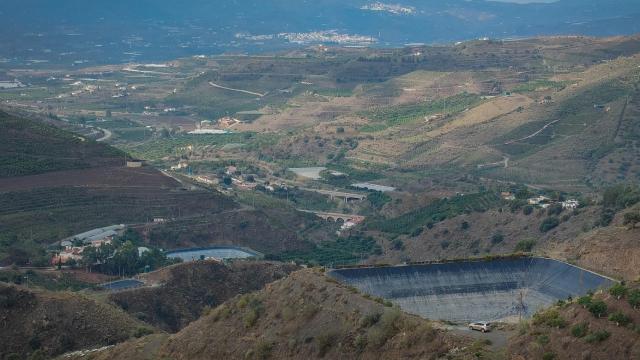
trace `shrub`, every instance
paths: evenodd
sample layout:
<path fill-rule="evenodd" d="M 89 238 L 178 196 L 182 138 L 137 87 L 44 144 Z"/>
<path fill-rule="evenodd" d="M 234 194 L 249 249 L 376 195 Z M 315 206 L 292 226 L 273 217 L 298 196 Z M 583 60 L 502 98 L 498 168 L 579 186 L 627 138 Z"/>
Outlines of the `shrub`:
<path fill-rule="evenodd" d="M 35 351 L 30 355 L 29 354 L 28 360 L 44 360 L 49 358 L 43 349 L 39 349 Z"/>
<path fill-rule="evenodd" d="M 420 235 L 421 235 L 424 230 L 424 228 L 423 227 L 419 227 L 415 229 L 411 234 L 412 237 L 416 237 Z"/>
<path fill-rule="evenodd" d="M 318 346 L 318 356 L 323 358 L 326 354 L 333 346 L 339 337 L 337 333 L 333 332 L 329 332 L 327 333 L 321 334 L 316 338 Z"/>
<path fill-rule="evenodd" d="M 631 228 L 635 228 L 636 224 L 640 223 L 640 212 L 629 212 L 624 215 L 623 225 L 627 225 Z"/>
<path fill-rule="evenodd" d="M 636 186 L 620 184 L 606 189 L 603 195 L 603 204 L 605 207 L 617 209 L 623 209 L 631 206 L 639 202 L 640 202 L 640 188 Z"/>
<path fill-rule="evenodd" d="M 308 320 L 312 318 L 318 313 L 320 309 L 319 306 L 314 304 L 309 303 L 305 305 L 304 306 L 301 311 L 301 315 L 303 319 L 307 319 Z"/>
<path fill-rule="evenodd" d="M 592 301 L 587 307 L 590 312 L 595 316 L 599 318 L 606 314 L 607 310 L 607 305 L 601 300 L 595 300 L 597 301 Z"/>
<path fill-rule="evenodd" d="M 581 297 L 580 297 L 577 302 L 585 308 L 586 308 L 591 304 L 592 300 L 592 296 L 587 296 L 589 295 Z"/>
<path fill-rule="evenodd" d="M 604 330 L 599 330 L 585 337 L 585 341 L 589 343 L 600 342 L 604 341 L 610 337 L 610 333 L 608 331 Z"/>
<path fill-rule="evenodd" d="M 375 209 L 381 209 L 384 205 L 388 203 L 392 200 L 390 196 L 384 193 L 380 192 L 372 192 L 367 195 L 367 199 Z"/>
<path fill-rule="evenodd" d="M 395 250 L 403 250 L 405 247 L 403 241 L 399 239 L 397 239 L 392 242 L 392 249 Z"/>
<path fill-rule="evenodd" d="M 518 325 L 518 330 L 520 335 L 524 335 L 528 332 L 530 328 L 529 321 L 525 320 L 520 320 L 519 324 Z"/>
<path fill-rule="evenodd" d="M 401 314 L 399 308 L 394 308 L 384 312 L 379 321 L 373 328 L 371 328 L 368 334 L 368 343 L 374 346 L 379 347 L 383 346 L 385 343 L 399 331 L 397 323 L 401 319 Z"/>
<path fill-rule="evenodd" d="M 551 327 L 564 328 L 566 325 L 566 321 L 562 318 L 557 310 L 553 309 L 542 312 L 539 312 L 533 315 L 533 324 L 538 325 L 545 325 Z"/>
<path fill-rule="evenodd" d="M 528 215 L 532 214 L 534 209 L 533 206 L 529 205 L 527 205 L 523 207 L 523 214 L 528 216 Z"/>
<path fill-rule="evenodd" d="M 531 252 L 537 241 L 530 239 L 527 240 L 523 240 L 518 242 L 515 248 L 516 253 L 517 252 Z"/>
<path fill-rule="evenodd" d="M 133 335 L 136 339 L 137 338 L 143 337 L 147 335 L 153 334 L 153 330 L 147 327 L 139 327 L 134 331 Z"/>
<path fill-rule="evenodd" d="M 466 230 L 470 228 L 470 224 L 466 221 L 463 221 L 461 224 L 461 228 L 462 230 Z"/>
<path fill-rule="evenodd" d="M 547 210 L 547 214 L 550 216 L 558 215 L 562 213 L 563 209 L 563 208 L 562 204 L 557 203 L 550 206 L 549 207 Z"/>
<path fill-rule="evenodd" d="M 617 326 L 625 326 L 631 323 L 631 318 L 620 311 L 616 311 L 610 315 L 608 319 L 613 322 L 615 322 Z"/>
<path fill-rule="evenodd" d="M 544 219 L 539 228 L 541 232 L 545 232 L 545 233 L 557 227 L 560 223 L 559 219 L 554 216 L 552 216 L 545 219 Z"/>
<path fill-rule="evenodd" d="M 634 289 L 629 292 L 628 297 L 628 301 L 630 305 L 636 309 L 640 306 L 640 289 Z"/>
<path fill-rule="evenodd" d="M 618 283 L 617 283 L 609 289 L 609 293 L 613 296 L 615 296 L 618 300 L 625 296 L 628 292 L 628 288 L 622 284 Z"/>
<path fill-rule="evenodd" d="M 214 322 L 219 321 L 219 320 L 228 318 L 231 314 L 231 310 L 228 306 L 222 305 L 217 308 L 211 311 L 210 314 L 212 314 L 212 318 Z"/>
<path fill-rule="evenodd" d="M 613 220 L 615 216 L 615 211 L 611 209 L 603 209 L 599 220 L 597 225 L 602 226 L 608 226 Z"/>
<path fill-rule="evenodd" d="M 244 327 L 249 328 L 255 325 L 260 315 L 258 311 L 254 309 L 250 309 L 244 314 L 243 319 Z"/>
<path fill-rule="evenodd" d="M 356 349 L 360 352 L 361 352 L 366 348 L 367 344 L 367 337 L 362 335 L 357 335 L 354 341 L 354 345 Z"/>
<path fill-rule="evenodd" d="M 555 353 L 551 352 L 545 352 L 543 355 L 542 359 L 545 360 L 552 360 L 556 359 L 556 357 Z"/>
<path fill-rule="evenodd" d="M 571 332 L 574 337 L 581 338 L 587 335 L 588 331 L 588 325 L 585 323 L 580 323 L 582 324 L 578 324 L 574 325 L 571 329 Z"/>
<path fill-rule="evenodd" d="M 539 344 L 544 345 L 548 344 L 550 341 L 550 339 L 548 335 L 542 334 L 544 335 L 539 335 L 536 339 L 536 340 Z"/>
<path fill-rule="evenodd" d="M 500 233 L 497 233 L 493 235 L 491 241 L 493 244 L 497 244 L 501 243 L 504 239 L 504 235 Z"/>
<path fill-rule="evenodd" d="M 360 322 L 360 326 L 363 328 L 367 328 L 377 324 L 381 317 L 381 313 L 373 313 L 365 316 L 361 318 Z"/>
<path fill-rule="evenodd" d="M 262 302 L 258 299 L 251 297 L 243 297 L 243 299 L 248 299 L 245 306 L 247 309 L 243 317 L 243 322 L 246 328 L 249 328 L 255 325 L 260 316 L 264 309 Z"/>
<path fill-rule="evenodd" d="M 261 341 L 256 345 L 255 352 L 256 358 L 264 360 L 264 359 L 268 359 L 271 355 L 274 345 L 273 343 L 265 341 Z"/>

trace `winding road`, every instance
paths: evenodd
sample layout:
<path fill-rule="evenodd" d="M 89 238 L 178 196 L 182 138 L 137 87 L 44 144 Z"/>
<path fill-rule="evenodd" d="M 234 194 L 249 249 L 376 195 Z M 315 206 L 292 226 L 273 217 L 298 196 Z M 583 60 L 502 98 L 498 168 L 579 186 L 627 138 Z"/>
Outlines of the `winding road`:
<path fill-rule="evenodd" d="M 232 88 L 219 85 L 209 81 L 209 85 L 213 87 L 230 91 L 232 91 L 253 95 L 260 97 L 263 97 L 267 94 L 263 94 L 246 90 Z"/>
<path fill-rule="evenodd" d="M 109 140 L 112 136 L 113 135 L 111 131 L 103 128 L 96 127 L 96 128 L 104 133 L 104 136 L 96 140 L 98 142 L 103 142 Z"/>
<path fill-rule="evenodd" d="M 534 133 L 522 138 L 505 142 L 504 145 L 509 145 L 518 142 L 522 141 L 535 137 L 549 127 L 556 123 L 560 121 L 560 119 L 558 119 L 544 125 L 541 129 L 540 129 Z"/>

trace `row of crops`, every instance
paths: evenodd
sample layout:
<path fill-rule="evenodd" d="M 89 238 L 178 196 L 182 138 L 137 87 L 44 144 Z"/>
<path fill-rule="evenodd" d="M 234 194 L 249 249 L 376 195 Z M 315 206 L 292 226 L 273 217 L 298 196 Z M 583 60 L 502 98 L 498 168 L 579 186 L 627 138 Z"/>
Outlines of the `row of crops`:
<path fill-rule="evenodd" d="M 423 102 L 419 103 L 384 107 L 365 112 L 361 114 L 375 123 L 365 126 L 361 130 L 367 132 L 382 131 L 388 127 L 412 123 L 434 114 L 453 115 L 478 105 L 482 100 L 479 95 L 464 92 L 453 96 L 433 101 Z"/>

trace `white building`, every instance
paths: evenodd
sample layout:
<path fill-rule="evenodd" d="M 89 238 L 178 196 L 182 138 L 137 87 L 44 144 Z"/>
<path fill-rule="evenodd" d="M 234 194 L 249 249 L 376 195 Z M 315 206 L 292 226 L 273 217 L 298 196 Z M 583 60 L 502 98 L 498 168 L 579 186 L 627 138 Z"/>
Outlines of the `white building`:
<path fill-rule="evenodd" d="M 570 199 L 565 201 L 561 202 L 563 209 L 570 210 L 575 210 L 580 205 L 578 200 Z"/>

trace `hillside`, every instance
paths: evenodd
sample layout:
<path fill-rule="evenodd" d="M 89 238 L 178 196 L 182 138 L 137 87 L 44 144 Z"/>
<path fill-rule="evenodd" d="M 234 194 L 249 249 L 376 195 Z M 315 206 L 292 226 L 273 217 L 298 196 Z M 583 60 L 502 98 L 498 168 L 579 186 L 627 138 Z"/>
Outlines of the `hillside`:
<path fill-rule="evenodd" d="M 638 332 L 640 321 L 640 311 L 629 304 L 629 296 L 624 296 L 620 299 L 609 294 L 598 294 L 591 299 L 586 301 L 597 306 L 587 304 L 583 305 L 575 302 L 568 304 L 563 304 L 540 312 L 529 322 L 521 325 L 520 334 L 511 339 L 508 349 L 509 356 L 513 359 L 632 359 L 640 357 L 640 336 Z"/>
<path fill-rule="evenodd" d="M 568 237 L 554 241 L 545 246 L 544 252 L 553 257 L 564 258 L 586 267 L 593 269 L 612 276 L 630 281 L 640 280 L 640 247 L 638 243 L 640 236 L 640 228 L 631 226 L 623 222 L 626 214 L 636 213 L 640 212 L 640 206 L 635 207 L 618 213 L 608 227 L 596 228 L 574 237 Z"/>
<path fill-rule="evenodd" d="M 136 335 L 147 334 L 153 331 L 150 327 L 132 318 L 118 308 L 105 304 L 76 293 L 54 292 L 27 289 L 0 283 L 0 339 L 0 357 L 4 359 L 17 355 L 18 360 L 36 352 L 40 354 L 38 358 L 53 356 L 79 349 L 116 344 Z"/>
<path fill-rule="evenodd" d="M 204 309 L 214 308 L 233 297 L 237 295 L 259 290 L 267 284 L 286 276 L 298 267 L 292 265 L 257 262 L 235 262 L 229 265 L 224 265 L 216 261 L 205 261 L 175 265 L 144 276 L 147 281 L 158 284 L 158 286 L 142 288 L 113 294 L 109 296 L 109 300 L 126 311 L 131 315 L 165 330 L 172 332 L 177 332 L 202 315 Z"/>
<path fill-rule="evenodd" d="M 16 117 L 0 110 L 0 178 L 22 176 L 57 171 L 105 166 L 119 165 L 123 163 L 123 153 L 109 146 L 85 139 L 79 136 L 39 121 Z"/>
<path fill-rule="evenodd" d="M 296 212 L 294 208 L 271 207 L 258 204 L 254 207 L 244 206 L 214 190 L 183 184 L 151 167 L 127 168 L 122 165 L 121 152 L 112 147 L 87 140 L 37 120 L 14 117 L 4 114 L 1 121 L 0 147 L 5 146 L 0 156 L 15 160 L 14 150 L 3 152 L 10 147 L 30 156 L 31 165 L 18 169 L 13 164 L 0 164 L 0 170 L 12 176 L 0 179 L 0 222 L 4 229 L 0 237 L 0 264 L 37 265 L 48 265 L 48 256 L 44 251 L 46 246 L 64 238 L 92 229 L 117 224 L 128 224 L 139 230 L 147 243 L 169 249 L 213 245 L 238 245 L 247 246 L 264 253 L 277 253 L 290 249 L 304 249 L 310 246 L 300 235 L 305 232 L 327 236 L 313 216 Z M 49 166 L 40 164 L 37 159 L 54 159 Z M 153 218 L 169 219 L 165 224 L 153 224 Z"/>
<path fill-rule="evenodd" d="M 417 231 L 406 228 L 409 235 L 392 231 L 386 232 L 369 231 L 368 233 L 377 238 L 384 249 L 383 255 L 370 258 L 368 263 L 388 263 L 428 261 L 507 254 L 522 251 L 531 251 L 538 254 L 568 261 L 616 278 L 634 280 L 640 277 L 640 272 L 637 261 L 639 248 L 637 240 L 640 236 L 640 228 L 624 224 L 625 213 L 638 213 L 638 206 L 619 212 L 612 217 L 611 223 L 604 226 L 599 225 L 604 210 L 602 205 L 586 206 L 575 211 L 565 210 L 558 215 L 550 216 L 546 210 L 535 209 L 528 215 L 521 208 L 513 211 L 506 204 L 484 211 L 474 211 L 450 217 L 440 222 L 428 220 L 417 222 Z M 547 231 L 541 231 L 541 225 L 550 218 L 558 218 L 557 226 Z"/>
<path fill-rule="evenodd" d="M 136 359 L 148 358 L 201 359 L 221 358 L 240 359 L 360 358 L 364 359 L 395 358 L 469 358 L 475 352 L 485 353 L 482 345 L 437 329 L 428 321 L 406 314 L 360 295 L 353 289 L 335 283 L 314 270 L 302 270 L 267 286 L 264 290 L 232 299 L 176 334 L 168 337 L 151 336 L 88 356 L 89 359 L 108 359 L 115 356 Z"/>

